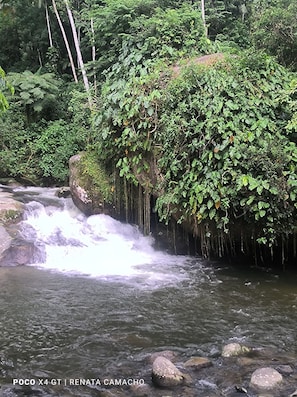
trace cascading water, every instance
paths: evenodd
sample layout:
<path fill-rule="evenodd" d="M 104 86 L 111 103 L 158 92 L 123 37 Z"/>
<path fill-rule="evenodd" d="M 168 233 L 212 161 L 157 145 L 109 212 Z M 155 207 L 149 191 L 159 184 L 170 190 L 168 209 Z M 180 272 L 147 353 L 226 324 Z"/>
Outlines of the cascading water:
<path fill-rule="evenodd" d="M 58 199 L 53 196 L 54 190 L 47 190 L 47 196 L 35 197 L 34 201 L 29 202 L 26 207 L 25 219 L 22 226 L 22 234 L 25 239 L 33 242 L 45 253 L 40 257 L 41 261 L 34 264 L 42 268 L 55 270 L 71 274 L 81 274 L 93 277 L 131 276 L 142 276 L 142 282 L 155 282 L 158 278 L 159 282 L 181 279 L 185 276 L 182 265 L 185 261 L 186 257 L 178 257 L 154 250 L 153 245 L 153 238 L 149 236 L 143 236 L 135 226 L 122 223 L 104 214 L 86 217 L 76 209 L 70 199 Z M 176 271 L 178 266 L 180 273 Z"/>
<path fill-rule="evenodd" d="M 250 397 L 258 397 L 249 387 L 250 373 L 259 366 L 283 367 L 287 372 L 281 388 L 269 392 L 269 397 L 288 397 L 297 387 L 297 342 L 296 338 L 297 308 L 296 275 L 289 278 L 255 270 L 207 263 L 198 258 L 174 256 L 154 250 L 152 238 L 141 235 L 136 227 L 118 222 L 109 217 L 101 215 L 86 217 L 77 210 L 70 199 L 57 199 L 54 189 L 14 189 L 15 197 L 27 204 L 25 218 L 20 225 L 20 231 L 24 239 L 34 243 L 39 253 L 30 266 L 0 268 L 0 397 L 137 397 L 141 396 L 154 397 L 170 396 L 175 397 L 235 397 L 239 395 L 235 385 L 247 389 Z M 176 365 L 190 376 L 188 384 L 172 390 L 157 389 L 152 383 L 150 358 L 153 353 L 169 349 L 177 360 Z M 221 358 L 222 345 L 230 342 L 238 342 L 256 348 L 263 355 L 242 360 Z M 184 362 L 193 356 L 208 357 L 214 365 L 195 371 L 184 367 Z M 131 379 L 144 381 L 146 388 L 140 389 L 103 384 L 105 380 Z M 102 379 L 101 385 L 74 383 L 88 379 Z"/>

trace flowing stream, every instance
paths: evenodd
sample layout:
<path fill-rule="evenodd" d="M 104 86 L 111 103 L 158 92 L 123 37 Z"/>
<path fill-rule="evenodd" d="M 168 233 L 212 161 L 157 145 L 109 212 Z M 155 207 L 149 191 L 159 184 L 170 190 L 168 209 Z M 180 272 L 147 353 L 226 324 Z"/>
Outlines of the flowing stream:
<path fill-rule="evenodd" d="M 240 385 L 248 388 L 251 374 L 257 366 L 267 364 L 274 367 L 289 365 L 292 370 L 285 378 L 283 388 L 266 395 L 272 397 L 287 396 L 297 388 L 297 326 L 297 287 L 295 275 L 277 275 L 270 272 L 223 265 L 183 256 L 175 256 L 154 250 L 152 237 L 143 237 L 135 226 L 120 223 L 105 215 L 95 215 L 87 218 L 76 209 L 70 199 L 63 199 L 55 197 L 55 189 L 19 188 L 14 191 L 17 198 L 26 203 L 26 214 L 21 226 L 22 237 L 39 247 L 40 255 L 31 266 L 0 268 L 0 397 L 29 396 L 78 396 L 82 397 L 95 396 L 109 397 L 118 396 L 181 396 L 188 397 L 240 396 L 234 387 Z M 189 373 L 192 380 L 186 386 L 172 390 L 157 389 L 152 385 L 150 357 L 154 352 L 169 350 L 176 355 L 176 365 L 181 368 L 184 362 L 194 356 L 208 357 L 214 363 L 212 367 Z M 239 365 L 237 359 L 224 360 L 220 354 L 223 346 L 231 342 L 238 342 L 257 349 L 260 355 L 251 359 L 252 364 Z M 113 384 L 119 379 L 133 379 L 134 385 Z M 89 379 L 97 379 L 97 383 L 84 382 Z M 256 396 L 252 390 L 248 396 Z"/>

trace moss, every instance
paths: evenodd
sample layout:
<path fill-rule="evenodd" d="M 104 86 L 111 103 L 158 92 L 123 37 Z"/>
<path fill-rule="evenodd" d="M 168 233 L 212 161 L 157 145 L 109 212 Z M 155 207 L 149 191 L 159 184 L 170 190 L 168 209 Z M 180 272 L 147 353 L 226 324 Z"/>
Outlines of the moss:
<path fill-rule="evenodd" d="M 82 186 L 85 186 L 92 201 L 97 200 L 95 201 L 101 200 L 107 203 L 111 204 L 113 197 L 114 186 L 112 182 L 112 178 L 108 174 L 105 169 L 99 161 L 94 152 L 90 151 L 88 152 L 84 152 L 79 162 L 78 167 L 80 178 L 80 182 Z"/>
<path fill-rule="evenodd" d="M 19 220 L 20 219 L 22 215 L 22 211 L 21 210 L 13 209 L 8 209 L 6 210 L 1 210 L 0 213 L 0 222 L 1 224 L 5 224 L 12 223 Z"/>

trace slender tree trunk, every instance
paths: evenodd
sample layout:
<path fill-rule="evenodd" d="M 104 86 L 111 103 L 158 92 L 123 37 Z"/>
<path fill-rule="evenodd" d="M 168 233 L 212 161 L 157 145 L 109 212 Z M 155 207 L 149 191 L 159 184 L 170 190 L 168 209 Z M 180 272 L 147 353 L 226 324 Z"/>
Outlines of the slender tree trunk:
<path fill-rule="evenodd" d="M 90 26 L 91 24 L 92 42 L 92 60 L 94 65 L 95 65 L 96 58 L 96 54 L 95 39 L 94 24 L 93 17 L 91 17 Z M 94 90 L 96 94 L 97 91 L 97 87 L 96 70 L 94 66 L 94 85 Z"/>
<path fill-rule="evenodd" d="M 63 24 L 59 15 L 59 13 L 57 9 L 55 0 L 52 0 L 52 2 L 53 8 L 59 24 L 61 32 L 63 36 L 64 41 L 67 51 L 71 66 L 73 76 L 76 83 L 78 83 L 78 79 L 77 76 L 73 59 L 72 55 L 68 41 Z"/>
<path fill-rule="evenodd" d="M 201 11 L 202 19 L 205 31 L 206 37 L 208 36 L 207 28 L 206 24 L 205 11 L 205 0 L 201 0 Z"/>
<path fill-rule="evenodd" d="M 53 47 L 53 43 L 51 29 L 49 15 L 48 10 L 48 6 L 46 1 L 45 4 L 45 11 L 47 26 L 48 33 L 49 39 L 49 45 L 51 49 Z"/>
<path fill-rule="evenodd" d="M 77 33 L 73 16 L 72 12 L 69 6 L 68 0 L 64 0 L 66 6 L 69 19 L 72 31 L 75 46 L 77 54 L 78 62 L 81 70 L 83 81 L 85 87 L 86 93 L 87 91 L 88 97 L 89 106 L 91 109 L 92 105 L 92 102 L 90 92 L 90 88 L 88 79 L 81 52 Z"/>

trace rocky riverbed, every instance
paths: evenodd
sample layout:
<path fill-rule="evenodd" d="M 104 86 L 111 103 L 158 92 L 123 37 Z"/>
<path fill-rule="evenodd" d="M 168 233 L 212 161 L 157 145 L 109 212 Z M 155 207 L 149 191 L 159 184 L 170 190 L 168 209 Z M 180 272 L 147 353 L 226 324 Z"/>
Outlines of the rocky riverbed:
<path fill-rule="evenodd" d="M 39 249 L 31 242 L 26 241 L 22 236 L 20 232 L 20 221 L 23 219 L 25 207 L 23 203 L 15 198 L 13 192 L 13 188 L 4 185 L 0 185 L 0 266 L 16 266 L 29 264 L 42 257 Z"/>

